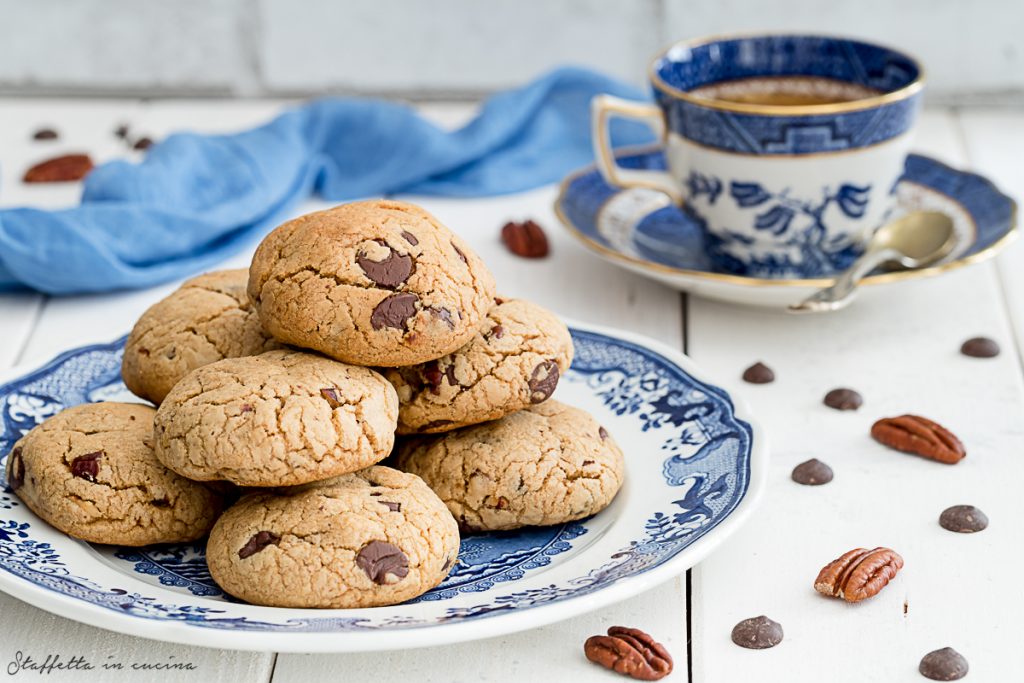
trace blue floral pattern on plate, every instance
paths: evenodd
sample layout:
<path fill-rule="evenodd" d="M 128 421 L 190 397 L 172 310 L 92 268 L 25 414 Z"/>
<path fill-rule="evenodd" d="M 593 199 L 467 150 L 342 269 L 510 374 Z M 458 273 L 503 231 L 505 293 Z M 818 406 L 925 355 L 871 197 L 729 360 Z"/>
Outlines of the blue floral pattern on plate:
<path fill-rule="evenodd" d="M 750 492 L 754 431 L 737 413 L 727 392 L 699 380 L 666 357 L 639 344 L 598 332 L 573 328 L 576 357 L 559 390 L 561 396 L 604 417 L 604 423 L 627 444 L 628 479 L 641 481 L 645 491 L 631 503 L 621 494 L 609 509 L 592 518 L 558 526 L 466 537 L 452 573 L 440 586 L 411 602 L 391 608 L 326 613 L 313 610 L 278 610 L 241 604 L 224 596 L 206 571 L 202 544 L 129 548 L 92 546 L 69 539 L 34 517 L 5 486 L 0 494 L 0 587 L 17 593 L 27 585 L 131 617 L 219 630 L 310 633 L 379 631 L 442 625 L 506 614 L 591 594 L 664 565 L 723 522 Z M 63 407 L 94 399 L 123 400 L 128 397 L 118 378 L 124 340 L 68 351 L 40 369 L 0 387 L 0 453 L 6 458 L 15 440 Z M 648 444 L 642 455 L 632 453 L 633 442 Z"/>

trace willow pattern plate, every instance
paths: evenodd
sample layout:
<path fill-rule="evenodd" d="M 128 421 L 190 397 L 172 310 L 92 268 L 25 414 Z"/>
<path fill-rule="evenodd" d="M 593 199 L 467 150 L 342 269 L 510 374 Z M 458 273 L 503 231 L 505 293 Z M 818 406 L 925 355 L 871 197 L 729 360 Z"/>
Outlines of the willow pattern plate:
<path fill-rule="evenodd" d="M 750 513 L 764 485 L 767 454 L 765 438 L 742 405 L 712 383 L 681 354 L 655 342 L 626 333 L 576 324 L 572 329 L 577 358 L 557 389 L 557 398 L 591 411 L 625 448 L 627 481 L 610 507 L 591 518 L 559 526 L 471 536 L 463 539 L 457 564 L 443 584 L 415 600 L 397 606 L 356 610 L 312 610 L 259 607 L 227 598 L 209 576 L 202 544 L 134 548 L 94 545 L 71 539 L 35 517 L 5 485 L 0 491 L 0 589 L 40 608 L 98 627 L 156 639 L 223 648 L 306 652 L 359 651 L 427 646 L 495 636 L 554 622 L 633 596 L 688 569 L 721 543 Z M 119 379 L 123 341 L 72 349 L 38 370 L 18 375 L 0 388 L 0 452 L 6 457 L 16 438 L 63 407 L 89 401 L 134 400 Z"/>

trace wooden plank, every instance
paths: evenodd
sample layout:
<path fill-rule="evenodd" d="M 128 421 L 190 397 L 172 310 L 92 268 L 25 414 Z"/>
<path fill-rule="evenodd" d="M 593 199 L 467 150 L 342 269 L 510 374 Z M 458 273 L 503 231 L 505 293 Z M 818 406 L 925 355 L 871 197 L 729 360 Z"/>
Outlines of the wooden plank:
<path fill-rule="evenodd" d="M 46 680 L 68 680 L 93 682 L 156 681 L 180 682 L 237 681 L 268 681 L 272 669 L 273 655 L 269 653 L 236 652 L 167 643 L 118 634 L 92 627 L 54 615 L 0 593 L 0 608 L 5 634 L 0 651 L 0 664 L 6 673 L 24 679 L 40 680 L 40 672 L 26 668 L 12 673 L 12 662 L 26 662 L 27 657 L 41 663 L 49 656 L 58 656 L 62 662 L 69 662 L 77 655 L 94 668 L 55 672 L 42 678 Z M 189 664 L 193 668 L 170 668 Z"/>
<path fill-rule="evenodd" d="M 813 317 L 792 317 L 782 312 L 751 310 L 696 300 L 690 302 L 689 353 L 710 372 L 736 379 L 734 390 L 748 400 L 772 439 L 773 455 L 767 496 L 749 524 L 693 572 L 692 604 L 694 680 L 712 683 L 747 680 L 916 682 L 922 680 L 916 670 L 921 655 L 943 646 L 953 646 L 970 660 L 971 680 L 1003 680 L 1019 666 L 1015 631 L 1000 625 L 1015 623 L 1024 605 L 1024 590 L 1016 577 L 1021 554 L 1017 524 L 1024 515 L 1024 498 L 996 481 L 1014 482 L 1024 476 L 1024 461 L 1019 456 L 1024 395 L 1018 363 L 1010 353 L 988 361 L 965 358 L 957 352 L 962 339 L 984 332 L 1008 344 L 1010 332 L 992 263 L 927 280 L 873 290 L 845 312 Z M 899 550 L 907 567 L 886 590 L 866 603 L 851 605 L 817 595 L 811 587 L 819 568 L 848 549 L 883 545 Z M 968 458 L 953 468 L 889 450 L 869 439 L 869 427 L 877 418 L 910 412 L 933 418 L 956 432 L 967 446 Z M 787 635 L 782 645 L 767 651 L 744 650 L 730 643 L 730 630 L 738 620 L 764 613 L 782 623 Z M 933 112 L 925 118 L 917 147 L 958 165 L 965 161 L 951 117 Z M 939 528 L 937 518 L 947 505 L 975 504 L 991 517 L 991 528 L 977 535 L 956 535 Z M 835 468 L 835 480 L 825 487 L 802 487 L 789 480 L 793 466 L 815 456 Z M 820 404 L 824 393 L 838 386 L 852 386 L 865 396 L 865 405 L 856 413 L 836 413 Z M 740 386 L 739 375 L 748 364 L 762 359 L 778 373 L 775 384 Z"/>
<path fill-rule="evenodd" d="M 1002 190 L 1020 202 L 1024 196 L 1024 168 L 1021 164 L 1021 154 L 1024 149 L 1024 120 L 1019 110 L 965 110 L 960 113 L 959 120 L 967 149 L 967 156 L 973 169 L 988 176 Z M 1015 331 L 1017 352 L 1024 363 L 1024 240 L 1018 240 L 997 258 L 997 269 L 1009 316 Z"/>
<path fill-rule="evenodd" d="M 401 633 L 395 636 L 396 650 L 376 653 L 337 655 L 279 655 L 273 678 L 274 683 L 314 683 L 320 681 L 414 681 L 418 683 L 465 683 L 481 681 L 602 681 L 608 683 L 621 678 L 587 661 L 582 646 L 588 636 L 604 633 L 612 625 L 634 625 L 645 629 L 664 644 L 676 661 L 673 673 L 661 680 L 669 682 L 687 680 L 685 632 L 679 631 L 678 624 L 685 612 L 685 584 L 680 578 L 662 587 L 606 609 L 534 630 L 486 640 L 426 649 L 401 650 Z"/>

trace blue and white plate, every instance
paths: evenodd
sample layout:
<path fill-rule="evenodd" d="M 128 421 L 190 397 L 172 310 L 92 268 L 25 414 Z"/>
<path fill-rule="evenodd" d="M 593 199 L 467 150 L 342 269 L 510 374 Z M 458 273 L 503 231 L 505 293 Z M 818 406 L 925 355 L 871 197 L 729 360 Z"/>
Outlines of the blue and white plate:
<path fill-rule="evenodd" d="M 0 488 L 0 589 L 24 601 L 69 618 L 100 627 L 163 640 L 225 648 L 288 651 L 356 651 L 427 646 L 500 635 L 553 622 L 627 598 L 683 572 L 714 549 L 747 518 L 764 486 L 767 454 L 765 439 L 744 406 L 711 382 L 682 354 L 646 338 L 577 324 L 571 328 L 577 351 L 573 366 L 560 383 L 557 398 L 592 412 L 626 450 L 626 484 L 609 508 L 592 518 L 559 526 L 465 537 L 453 572 L 439 587 L 415 600 L 398 606 L 355 610 L 311 610 L 258 607 L 226 598 L 207 572 L 203 544 L 134 548 L 94 545 L 69 538 L 35 517 L 6 487 Z M 65 407 L 89 401 L 134 400 L 119 379 L 123 341 L 70 350 L 42 368 L 0 386 L 0 452 L 6 458 L 14 441 L 35 425 Z"/>
<path fill-rule="evenodd" d="M 623 189 L 608 184 L 593 165 L 569 175 L 563 183 L 554 209 L 570 233 L 599 255 L 626 268 L 685 291 L 715 299 L 758 306 L 782 307 L 802 300 L 815 291 L 831 284 L 831 279 L 765 279 L 714 272 L 704 251 L 704 233 L 699 217 L 674 204 L 663 192 L 641 188 Z M 893 189 L 898 199 L 898 213 L 920 209 L 944 212 L 952 218 L 960 242 L 948 257 L 932 267 L 909 271 L 877 272 L 866 277 L 862 284 L 879 285 L 935 275 L 992 257 L 1016 237 L 1016 203 L 980 175 L 955 169 L 927 156 L 911 154 L 906 158 L 904 174 Z M 662 147 L 617 150 L 618 163 L 625 168 L 661 170 L 667 168 Z M 692 187 L 690 193 L 708 192 L 710 188 Z"/>

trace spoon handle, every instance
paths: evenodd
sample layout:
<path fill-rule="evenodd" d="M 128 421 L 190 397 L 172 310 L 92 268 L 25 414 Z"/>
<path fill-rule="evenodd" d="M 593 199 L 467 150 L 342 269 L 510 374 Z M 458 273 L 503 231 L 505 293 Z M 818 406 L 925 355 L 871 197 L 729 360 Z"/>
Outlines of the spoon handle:
<path fill-rule="evenodd" d="M 790 305 L 787 310 L 796 313 L 810 313 L 840 310 L 850 304 L 855 298 L 859 281 L 879 264 L 899 256 L 898 252 L 891 249 L 884 249 L 868 250 L 862 255 L 845 271 L 837 277 L 831 286 L 818 291 L 799 303 Z"/>

